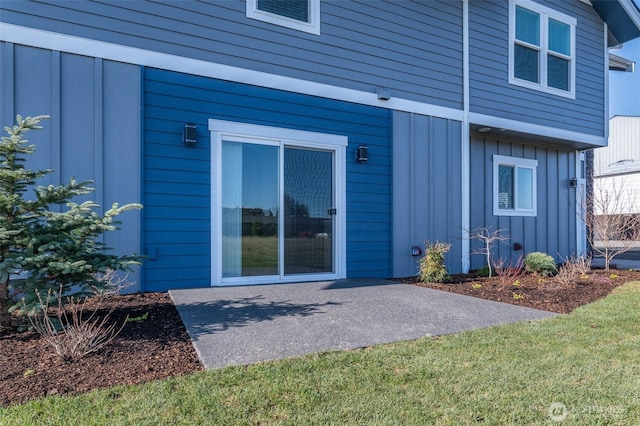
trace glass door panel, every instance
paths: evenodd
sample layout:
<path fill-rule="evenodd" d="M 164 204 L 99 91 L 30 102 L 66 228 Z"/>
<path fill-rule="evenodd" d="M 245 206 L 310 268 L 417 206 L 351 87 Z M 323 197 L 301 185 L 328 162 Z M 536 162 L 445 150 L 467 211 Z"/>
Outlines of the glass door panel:
<path fill-rule="evenodd" d="M 284 193 L 284 275 L 291 275 L 334 272 L 333 262 L 334 220 L 335 216 L 333 182 L 333 151 L 296 148 L 287 146 L 284 150 L 284 167 L 283 171 Z"/>
<path fill-rule="evenodd" d="M 279 192 L 279 146 L 227 141 L 222 141 L 222 277 L 234 277 L 279 275 L 279 233 L 278 220 L 280 199 Z"/>

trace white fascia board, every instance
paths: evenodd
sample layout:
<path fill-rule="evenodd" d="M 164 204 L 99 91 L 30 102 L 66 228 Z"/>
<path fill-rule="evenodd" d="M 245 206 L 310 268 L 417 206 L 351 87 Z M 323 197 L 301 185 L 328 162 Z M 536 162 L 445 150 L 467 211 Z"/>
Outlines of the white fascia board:
<path fill-rule="evenodd" d="M 637 28 L 640 29 L 640 11 L 633 2 L 635 0 L 618 0 L 620 5 L 621 5 L 627 14 L 631 19 L 634 23 Z"/>
<path fill-rule="evenodd" d="M 519 121 L 476 113 L 469 113 L 469 122 L 495 128 L 503 128 L 508 130 L 557 139 L 603 147 L 607 145 L 607 138 L 602 136 L 591 135 L 564 129 Z"/>
<path fill-rule="evenodd" d="M 150 67 L 247 84 L 349 102 L 432 116 L 459 121 L 463 121 L 463 110 L 445 107 L 394 97 L 388 100 L 379 100 L 375 91 L 367 92 L 252 70 L 185 57 L 121 45 L 0 22 L 0 41 L 8 42 L 52 50 Z"/>

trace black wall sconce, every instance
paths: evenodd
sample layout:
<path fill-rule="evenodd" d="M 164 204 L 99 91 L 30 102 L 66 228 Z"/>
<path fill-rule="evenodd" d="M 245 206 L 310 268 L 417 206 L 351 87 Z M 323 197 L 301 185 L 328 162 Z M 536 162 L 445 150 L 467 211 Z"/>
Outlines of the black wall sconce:
<path fill-rule="evenodd" d="M 521 243 L 517 242 L 516 241 L 513 245 L 513 250 L 515 251 L 519 251 L 523 249 L 523 245 Z"/>
<path fill-rule="evenodd" d="M 183 131 L 183 143 L 186 145 L 195 145 L 197 142 L 197 129 L 195 124 L 193 123 L 186 123 L 184 128 Z"/>
<path fill-rule="evenodd" d="M 365 145 L 361 145 L 357 147 L 356 152 L 356 160 L 360 162 L 367 162 L 368 160 L 368 147 Z"/>
<path fill-rule="evenodd" d="M 578 186 L 578 179 L 574 177 L 570 179 L 570 187 L 573 188 L 577 188 Z"/>

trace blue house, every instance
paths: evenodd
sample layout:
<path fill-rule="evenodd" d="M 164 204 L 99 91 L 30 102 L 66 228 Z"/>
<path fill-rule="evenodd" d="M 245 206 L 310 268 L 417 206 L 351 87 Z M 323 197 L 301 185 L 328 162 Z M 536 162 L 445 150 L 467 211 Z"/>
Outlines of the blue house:
<path fill-rule="evenodd" d="M 496 255 L 508 260 L 535 250 L 559 257 L 585 252 L 584 226 L 580 223 L 577 192 L 584 179 L 584 150 L 607 145 L 609 48 L 640 36 L 640 12 L 633 0 L 572 0 L 552 2 L 538 0 L 454 1 L 235 0 L 171 1 L 5 1 L 0 2 L 0 119 L 9 125 L 16 115 L 51 114 L 45 130 L 30 135 L 38 150 L 34 165 L 54 169 L 51 181 L 94 179 L 98 204 L 141 202 L 144 210 L 124 218 L 123 231 L 105 238 L 118 252 L 142 252 L 149 257 L 136 276 L 139 291 L 270 282 L 293 282 L 358 277 L 396 277 L 416 274 L 416 257 L 411 249 L 427 240 L 452 243 L 446 264 L 452 273 L 483 266 L 468 232 L 486 226 L 511 239 L 497 248 Z"/>

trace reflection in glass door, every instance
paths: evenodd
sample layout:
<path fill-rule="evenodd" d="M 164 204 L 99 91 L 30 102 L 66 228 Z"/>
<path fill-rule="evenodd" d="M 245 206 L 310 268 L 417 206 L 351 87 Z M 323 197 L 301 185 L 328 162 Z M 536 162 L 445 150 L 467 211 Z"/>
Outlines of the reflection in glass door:
<path fill-rule="evenodd" d="M 334 205 L 333 188 L 333 153 L 329 151 L 305 149 L 287 146 L 284 151 L 284 269 L 285 275 L 333 272 Z"/>
<path fill-rule="evenodd" d="M 279 204 L 279 146 L 274 146 L 239 142 L 223 141 L 222 146 L 222 277 L 233 277 L 279 275 L 279 234 L 278 230 Z"/>
<path fill-rule="evenodd" d="M 246 142 L 239 140 L 223 140 L 221 153 L 222 177 L 221 199 L 222 207 L 222 277 L 226 278 L 335 273 L 334 256 L 335 232 L 334 151 L 283 145 L 279 143 Z"/>

